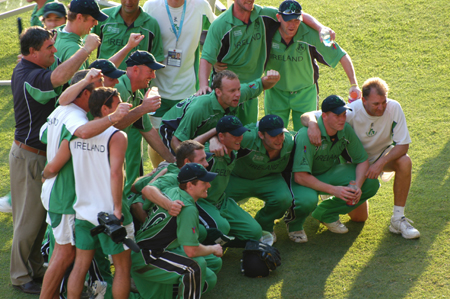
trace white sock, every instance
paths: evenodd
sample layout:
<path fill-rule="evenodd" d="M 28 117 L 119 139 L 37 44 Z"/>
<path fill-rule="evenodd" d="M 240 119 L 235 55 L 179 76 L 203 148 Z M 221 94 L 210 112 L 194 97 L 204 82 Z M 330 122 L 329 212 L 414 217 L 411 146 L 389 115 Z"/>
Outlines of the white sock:
<path fill-rule="evenodd" d="M 405 207 L 397 206 L 394 205 L 393 213 L 393 217 L 396 218 L 400 218 L 404 216 L 404 213 Z"/>

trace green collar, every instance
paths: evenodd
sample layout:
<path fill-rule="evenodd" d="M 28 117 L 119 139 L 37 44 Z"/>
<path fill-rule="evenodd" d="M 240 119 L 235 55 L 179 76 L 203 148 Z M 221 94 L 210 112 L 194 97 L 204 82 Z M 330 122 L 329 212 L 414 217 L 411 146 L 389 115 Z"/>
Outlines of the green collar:
<path fill-rule="evenodd" d="M 133 27 L 136 27 L 141 26 L 151 18 L 147 13 L 143 11 L 141 7 L 139 5 L 139 9 L 140 13 L 138 17 L 133 23 Z M 110 16 L 112 17 L 117 21 L 121 20 L 124 24 L 125 24 L 122 17 L 121 17 L 120 13 L 119 13 L 122 7 L 122 5 L 118 5 L 117 7 L 111 8 L 110 13 L 111 11 Z M 108 21 L 109 20 L 104 21 L 107 23 Z"/>
<path fill-rule="evenodd" d="M 323 122 L 322 116 L 321 115 L 317 121 L 317 123 L 319 127 L 321 132 L 321 136 L 325 138 L 327 141 L 331 142 L 330 136 L 327 133 L 324 125 Z M 345 136 L 344 131 L 345 130 L 342 130 L 337 132 L 337 136 L 338 140 L 339 140 Z"/>
<path fill-rule="evenodd" d="M 240 20 L 238 18 L 234 17 L 232 12 L 234 7 L 233 3 L 228 10 L 224 13 L 224 20 L 229 23 L 235 26 L 243 25 L 244 23 Z M 260 10 L 261 12 L 262 7 L 258 5 L 254 5 L 254 8 L 251 13 L 249 21 L 249 24 L 253 23 L 260 15 Z"/>

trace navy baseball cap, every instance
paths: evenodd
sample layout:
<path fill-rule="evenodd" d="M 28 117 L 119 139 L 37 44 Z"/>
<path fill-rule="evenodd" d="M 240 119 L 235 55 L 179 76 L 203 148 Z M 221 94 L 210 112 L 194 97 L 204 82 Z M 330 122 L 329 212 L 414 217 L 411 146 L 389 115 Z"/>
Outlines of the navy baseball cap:
<path fill-rule="evenodd" d="M 90 64 L 88 68 L 94 68 L 99 69 L 102 71 L 103 75 L 112 78 L 117 79 L 119 78 L 127 72 L 124 71 L 116 68 L 116 67 L 112 62 L 107 59 L 98 59 L 96 60 Z"/>
<path fill-rule="evenodd" d="M 346 105 L 345 101 L 340 96 L 334 95 L 329 95 L 322 103 L 322 112 L 333 112 L 333 113 L 338 115 L 344 112 L 348 109 L 349 110 L 353 110 L 347 106 Z"/>
<path fill-rule="evenodd" d="M 201 165 L 197 163 L 187 163 L 181 168 L 177 178 L 179 183 L 185 183 L 196 180 L 200 180 L 206 182 L 211 182 L 217 175 L 217 173 L 209 172 Z"/>
<path fill-rule="evenodd" d="M 227 115 L 229 116 L 225 116 L 220 119 L 216 126 L 216 132 L 219 133 L 225 133 L 227 132 L 234 136 L 240 136 L 244 134 L 246 132 L 250 130 L 245 127 L 244 127 L 241 121 L 235 116 Z"/>
<path fill-rule="evenodd" d="M 67 10 L 64 4 L 56 1 L 54 2 L 46 3 L 43 9 L 43 18 L 45 18 L 50 14 L 54 14 L 60 17 L 67 17 Z"/>
<path fill-rule="evenodd" d="M 300 4 L 296 1 L 292 0 L 285 0 L 280 4 L 278 12 L 282 17 L 285 22 L 287 22 L 294 19 L 298 19 L 302 20 L 302 8 Z"/>
<path fill-rule="evenodd" d="M 145 65 L 154 70 L 157 70 L 165 67 L 165 65 L 158 62 L 157 62 L 152 54 L 146 51 L 142 51 L 138 50 L 134 52 L 130 55 L 130 56 L 126 61 L 127 68 L 128 67 L 138 65 Z"/>
<path fill-rule="evenodd" d="M 271 136 L 274 137 L 284 132 L 288 132 L 284 125 L 282 118 L 276 115 L 265 115 L 259 122 L 259 126 L 258 124 L 259 131 L 263 133 L 266 132 Z"/>
<path fill-rule="evenodd" d="M 69 7 L 69 11 L 76 13 L 91 15 L 92 17 L 98 21 L 104 21 L 109 18 L 108 17 L 105 13 L 101 12 L 100 8 L 96 0 L 72 0 L 70 3 Z"/>

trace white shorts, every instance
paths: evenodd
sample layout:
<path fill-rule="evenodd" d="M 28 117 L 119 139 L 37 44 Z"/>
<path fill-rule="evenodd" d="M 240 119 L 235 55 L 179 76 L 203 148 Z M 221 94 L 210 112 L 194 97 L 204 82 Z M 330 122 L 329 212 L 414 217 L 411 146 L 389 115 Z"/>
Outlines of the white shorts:
<path fill-rule="evenodd" d="M 75 247 L 74 231 L 75 219 L 75 214 L 67 214 L 47 213 L 46 221 L 52 228 L 53 234 L 55 239 L 55 243 L 62 245 L 70 244 Z"/>
<path fill-rule="evenodd" d="M 135 231 L 134 228 L 134 224 L 133 222 L 129 224 L 124 226 L 127 232 L 127 238 L 133 240 L 133 241 L 135 240 L 134 235 Z M 124 249 L 125 250 L 131 249 L 129 247 L 124 244 L 123 243 Z"/>

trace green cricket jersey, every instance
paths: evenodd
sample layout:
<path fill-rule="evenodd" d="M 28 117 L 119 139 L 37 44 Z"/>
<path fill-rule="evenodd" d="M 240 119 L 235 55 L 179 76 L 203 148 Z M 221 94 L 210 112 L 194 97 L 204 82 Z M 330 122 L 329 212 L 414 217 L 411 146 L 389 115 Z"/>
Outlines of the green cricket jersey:
<path fill-rule="evenodd" d="M 42 8 L 38 10 L 36 5 L 33 10 L 31 16 L 30 22 L 30 26 L 38 26 L 43 27 L 43 25 L 41 21 L 40 22 L 40 17 L 42 16 L 44 12 L 44 8 L 45 4 L 50 3 L 48 2 L 52 2 L 55 0 L 47 0 Z"/>
<path fill-rule="evenodd" d="M 346 122 L 343 130 L 337 132 L 337 139 L 333 142 L 327 133 L 323 123 L 322 117 L 320 117 L 317 122 L 321 132 L 322 145 L 317 147 L 312 145 L 309 140 L 306 127 L 300 129 L 295 139 L 296 147 L 292 172 L 308 172 L 315 176 L 326 172 L 335 165 L 340 164 L 339 157 L 344 150 L 346 150 L 350 158 L 352 163 L 356 164 L 361 163 L 368 159 L 368 155 L 364 149 L 361 142 L 350 125 Z"/>
<path fill-rule="evenodd" d="M 50 69 L 54 70 L 58 65 L 56 62 L 61 63 L 67 60 L 73 56 L 76 52 L 84 46 L 84 43 L 82 38 L 76 34 L 67 32 L 65 30 L 66 25 L 63 25 L 57 28 L 57 34 L 56 41 L 54 45 L 57 50 L 55 54 L 55 62 Z M 87 69 L 89 65 L 88 59 L 81 65 L 80 70 Z"/>
<path fill-rule="evenodd" d="M 145 249 L 160 251 L 164 249 L 173 249 L 182 246 L 199 246 L 198 238 L 199 234 L 198 225 L 199 227 L 199 214 L 193 198 L 186 192 L 178 188 L 172 188 L 167 191 L 166 196 L 173 201 L 180 200 L 185 204 L 180 213 L 177 217 L 173 217 L 165 210 L 155 205 L 142 227 L 136 234 L 136 241 L 143 251 L 145 259 Z"/>
<path fill-rule="evenodd" d="M 346 55 L 345 51 L 341 49 L 336 42 L 334 47 L 326 47 L 320 40 L 319 33 L 305 24 L 301 23 L 296 34 L 292 39 L 289 45 L 286 45 L 278 30 L 276 32 L 272 40 L 272 45 L 270 54 L 266 69 L 276 69 L 280 74 L 280 80 L 276 85 L 277 89 L 285 91 L 296 91 L 315 84 L 314 78 L 313 59 L 310 47 L 314 47 L 328 65 L 332 67 L 336 67 L 342 57 Z"/>
<path fill-rule="evenodd" d="M 212 23 L 209 29 L 202 51 L 202 58 L 206 60 L 213 65 L 218 61 L 227 64 L 227 69 L 232 71 L 238 74 L 241 83 L 247 83 L 260 78 L 264 70 L 264 65 L 268 56 L 268 49 L 266 41 L 266 25 L 269 19 L 272 23 L 276 18 L 277 11 L 275 8 L 263 7 L 255 5 L 250 17 L 249 23 L 246 24 L 232 15 L 234 3 Z"/>
<path fill-rule="evenodd" d="M 173 107 L 163 116 L 161 128 L 170 132 L 181 141 L 192 139 L 209 131 L 210 129 L 215 128 L 220 118 L 226 115 L 235 115 L 236 108 L 232 108 L 225 111 L 218 102 L 215 92 L 214 91 L 209 94 L 196 97 L 192 97 L 180 102 Z M 261 79 L 245 84 L 241 84 L 241 91 L 240 104 L 245 102 L 250 99 L 257 97 L 263 90 L 263 85 Z"/>
<path fill-rule="evenodd" d="M 245 126 L 251 130 L 245 133 L 244 132 L 244 137 L 241 143 L 241 148 L 238 152 L 236 166 L 232 173 L 235 176 L 247 179 L 257 179 L 275 173 L 281 173 L 287 166 L 294 147 L 294 139 L 290 132 L 284 132 L 285 138 L 280 154 L 279 158 L 272 160 L 269 157 L 260 137 L 258 135 L 258 128 L 253 124 Z"/>
<path fill-rule="evenodd" d="M 160 28 L 157 21 L 145 12 L 139 6 L 140 14 L 133 24 L 128 27 L 119 13 L 122 5 L 101 10 L 110 17 L 106 20 L 101 22 L 92 29 L 92 32 L 98 35 L 101 39 L 102 43 L 98 49 L 97 58 L 108 59 L 125 46 L 129 39 L 130 33 L 139 33 L 145 36 L 138 46 L 129 53 L 130 54 L 137 50 L 142 50 L 147 51 L 153 54 L 156 60 L 160 62 L 164 60 L 164 56 L 162 40 L 160 32 Z M 125 60 L 120 64 L 119 69 L 125 70 L 127 66 L 126 66 Z"/>

